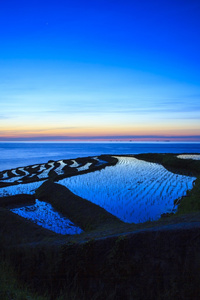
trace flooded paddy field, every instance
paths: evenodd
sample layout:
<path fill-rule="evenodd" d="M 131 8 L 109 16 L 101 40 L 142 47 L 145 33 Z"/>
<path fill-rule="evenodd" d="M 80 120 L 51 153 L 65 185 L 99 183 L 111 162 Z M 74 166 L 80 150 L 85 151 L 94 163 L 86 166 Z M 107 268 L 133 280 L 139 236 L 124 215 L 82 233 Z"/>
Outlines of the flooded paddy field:
<path fill-rule="evenodd" d="M 80 234 L 83 230 L 54 209 L 51 204 L 36 199 L 34 205 L 28 205 L 25 200 L 20 199 L 20 195 L 34 195 L 36 190 L 48 179 L 57 179 L 81 173 L 95 171 L 111 164 L 115 164 L 118 160 L 111 158 L 112 159 L 104 157 L 98 157 L 80 158 L 69 160 L 52 161 L 45 164 L 38 164 L 25 167 L 20 167 L 15 169 L 7 170 L 0 172 L 0 185 L 2 186 L 0 189 L 0 197 L 4 198 L 4 206 L 5 204 L 5 197 L 10 197 L 18 195 L 20 203 L 24 201 L 24 204 L 19 207 L 10 208 L 12 212 L 32 221 L 38 225 L 60 234 Z M 54 172 L 52 177 L 50 172 Z M 28 203 L 28 196 L 27 201 Z"/>
<path fill-rule="evenodd" d="M 97 157 L 80 158 L 68 160 L 50 161 L 47 163 L 33 165 L 6 170 L 0 172 L 0 187 L 7 186 L 11 184 L 18 184 L 23 183 L 34 182 L 51 178 L 58 180 L 58 179 L 63 178 L 77 174 L 89 172 L 103 168 L 106 166 L 115 164 L 117 161 L 110 156 L 101 156 Z"/>
<path fill-rule="evenodd" d="M 200 160 L 200 154 L 183 154 L 176 156 L 181 159 L 187 159 Z"/>
<path fill-rule="evenodd" d="M 70 220 L 62 216 L 62 215 L 55 211 L 51 204 L 36 199 L 36 201 L 34 205 L 22 206 L 24 207 L 10 209 L 12 212 L 32 221 L 37 224 L 45 228 L 55 232 L 63 235 L 68 234 L 72 235 L 73 234 L 80 234 L 82 231 L 79 227 L 75 226 Z"/>
<path fill-rule="evenodd" d="M 32 166 L 1 172 L 2 177 L 0 182 L 9 186 L 0 187 L 0 197 L 10 196 L 20 194 L 35 194 L 35 192 L 48 177 L 51 170 L 54 169 L 58 176 L 56 181 L 60 184 L 66 187 L 73 193 L 101 207 L 124 222 L 129 223 L 142 223 L 148 221 L 158 220 L 162 214 L 175 212 L 178 205 L 174 205 L 174 201 L 186 195 L 187 190 L 191 190 L 195 181 L 195 177 L 176 174 L 167 170 L 160 164 L 149 162 L 132 157 L 126 157 L 114 156 L 113 158 L 117 161 L 116 165 L 111 166 L 107 166 L 108 162 L 98 157 L 89 158 L 90 161 L 78 159 L 67 161 L 50 162 L 46 164 Z M 73 234 L 80 233 L 83 231 L 75 225 L 70 220 L 62 219 L 50 204 L 41 202 L 37 199 L 35 205 L 15 208 L 12 211 L 44 227 L 59 233 L 66 234 Z M 76 169 L 77 175 L 73 173 L 71 177 L 64 178 L 59 176 L 64 174 L 67 165 L 67 169 Z M 35 181 L 27 183 L 22 183 L 24 176 L 34 177 Z M 96 166 L 105 166 L 102 170 L 89 169 L 92 164 Z M 89 172 L 81 175 L 81 172 L 87 170 Z M 19 178 L 19 172 L 25 172 L 21 176 Z"/>
<path fill-rule="evenodd" d="M 124 222 L 133 223 L 139 223 L 151 220 L 156 220 L 160 218 L 161 214 L 173 212 L 177 209 L 174 204 L 174 200 L 185 195 L 187 190 L 191 189 L 196 178 L 172 173 L 167 170 L 161 165 L 140 160 L 133 157 L 117 157 L 118 162 L 115 166 L 107 168 L 103 170 L 60 180 L 59 183 L 67 187 L 74 193 L 81 197 L 86 199 L 104 208 L 109 212 L 116 216 Z"/>

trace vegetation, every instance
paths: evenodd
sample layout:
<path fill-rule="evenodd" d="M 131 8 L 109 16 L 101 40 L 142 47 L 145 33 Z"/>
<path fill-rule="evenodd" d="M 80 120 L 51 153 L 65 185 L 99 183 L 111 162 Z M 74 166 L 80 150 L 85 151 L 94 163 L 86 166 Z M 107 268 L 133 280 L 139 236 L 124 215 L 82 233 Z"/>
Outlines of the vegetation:
<path fill-rule="evenodd" d="M 141 159 L 146 161 L 158 163 L 163 165 L 168 170 L 178 174 L 182 174 L 190 176 L 200 176 L 200 161 L 196 161 L 192 159 L 183 159 L 177 158 L 177 156 L 178 155 L 169 153 L 170 154 L 161 154 L 152 153 L 148 154 L 138 154 L 133 156 L 137 158 L 137 159 Z"/>
<path fill-rule="evenodd" d="M 167 169 L 175 173 L 182 174 L 190 176 L 193 176 L 198 177 L 197 178 L 194 185 L 192 190 L 188 191 L 187 190 L 187 195 L 183 197 L 180 201 L 176 215 L 184 214 L 192 212 L 196 212 L 200 211 L 200 161 L 196 161 L 191 159 L 181 159 L 177 158 L 177 155 L 173 154 L 138 154 L 140 155 L 135 155 L 136 158 L 141 159 L 152 162 L 160 163 L 161 164 Z"/>
<path fill-rule="evenodd" d="M 51 232 L 30 222 L 12 213 L 4 207 L 0 208 L 0 299 L 9 300 L 103 300 L 113 300 L 122 299 L 127 300 L 160 299 L 164 300 L 171 299 L 198 299 L 200 292 L 199 282 L 200 278 L 200 239 L 198 223 L 200 219 L 200 161 L 182 160 L 171 154 L 145 154 L 136 156 L 137 158 L 160 163 L 165 167 L 175 172 L 198 177 L 194 186 L 180 202 L 177 213 L 173 216 L 162 218 L 158 221 L 141 224 L 126 224 L 94 205 L 74 195 L 69 191 L 50 181 L 44 184 L 37 192 L 37 196 L 44 197 L 65 214 L 69 214 L 77 222 L 84 227 L 85 232 L 79 235 L 71 236 L 62 236 Z M 8 200 L 15 203 L 17 198 Z M 2 207 L 6 199 L 2 199 Z"/>
<path fill-rule="evenodd" d="M 17 300 L 48 300 L 48 297 L 40 296 L 39 296 L 32 292 L 27 288 L 25 284 L 20 281 L 17 274 L 14 270 L 12 266 L 6 261 L 0 261 L 0 299 L 7 300 L 12 300 L 10 299 Z"/>
<path fill-rule="evenodd" d="M 184 214 L 192 212 L 196 212 L 200 211 L 200 175 L 196 180 L 193 189 L 187 192 L 187 196 L 183 197 L 182 198 L 178 207 L 177 215 Z"/>

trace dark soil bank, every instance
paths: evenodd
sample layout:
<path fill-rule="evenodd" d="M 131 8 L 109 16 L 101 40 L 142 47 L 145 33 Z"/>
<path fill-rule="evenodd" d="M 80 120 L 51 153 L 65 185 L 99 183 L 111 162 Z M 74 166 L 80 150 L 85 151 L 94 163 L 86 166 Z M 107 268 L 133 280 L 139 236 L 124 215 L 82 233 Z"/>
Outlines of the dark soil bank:
<path fill-rule="evenodd" d="M 0 197 L 0 207 L 17 207 L 27 205 L 33 205 L 35 202 L 35 196 L 33 195 L 23 194 L 20 194 L 11 196 Z"/>
<path fill-rule="evenodd" d="M 53 182 L 49 180 L 43 183 L 37 190 L 35 197 L 43 201 L 49 202 L 54 207 L 73 222 L 84 230 L 90 230 L 95 229 L 103 225 L 119 224 L 124 223 L 104 209 L 93 203 L 74 194 L 68 189 L 64 186 Z"/>

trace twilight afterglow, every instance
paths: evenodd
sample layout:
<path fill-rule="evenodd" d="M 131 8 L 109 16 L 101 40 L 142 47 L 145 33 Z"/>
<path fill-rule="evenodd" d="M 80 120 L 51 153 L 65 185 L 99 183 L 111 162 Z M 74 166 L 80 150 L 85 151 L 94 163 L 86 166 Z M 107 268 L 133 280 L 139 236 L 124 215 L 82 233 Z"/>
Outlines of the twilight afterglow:
<path fill-rule="evenodd" d="M 18 1 L 0 1 L 0 141 L 77 141 L 94 140 L 179 141 L 200 141 L 200 41 L 199 37 L 200 21 L 200 0 L 172 1 L 127 0 L 119 1 L 104 0 L 100 1 L 61 1 Z"/>

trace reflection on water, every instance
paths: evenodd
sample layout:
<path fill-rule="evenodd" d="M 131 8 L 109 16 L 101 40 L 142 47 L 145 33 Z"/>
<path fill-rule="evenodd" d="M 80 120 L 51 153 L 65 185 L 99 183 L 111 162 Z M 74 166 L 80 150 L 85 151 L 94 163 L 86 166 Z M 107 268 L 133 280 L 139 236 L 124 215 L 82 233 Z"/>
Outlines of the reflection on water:
<path fill-rule="evenodd" d="M 119 161 L 117 165 L 108 167 L 100 171 L 93 172 L 86 174 L 60 180 L 59 183 L 67 187 L 74 193 L 102 207 L 125 222 L 132 223 L 141 223 L 150 220 L 156 220 L 160 218 L 161 214 L 174 211 L 177 207 L 174 207 L 174 200 L 185 195 L 187 190 L 192 188 L 193 183 L 196 178 L 192 177 L 175 174 L 167 170 L 162 166 L 158 164 L 142 161 L 135 158 L 127 157 L 117 157 Z"/>
<path fill-rule="evenodd" d="M 55 211 L 51 205 L 51 204 L 36 199 L 36 203 L 34 205 L 11 209 L 11 211 L 21 216 L 30 220 L 39 225 L 40 225 L 45 228 L 60 234 L 68 234 L 72 235 L 75 234 L 79 234 L 83 231 L 80 228 L 75 225 L 68 219 L 62 216 L 57 212 Z"/>
<path fill-rule="evenodd" d="M 200 153 L 200 143 L 192 143 L 152 142 L 130 142 L 124 143 L 120 142 L 116 143 L 114 142 L 105 142 L 103 143 L 0 143 L 0 171 L 17 167 L 28 165 L 43 163 L 49 160 L 53 160 L 70 159 L 78 157 L 94 156 L 104 154 L 127 154 L 150 153 Z"/>
<path fill-rule="evenodd" d="M 183 159 L 187 159 L 200 160 L 200 154 L 180 154 L 182 155 L 178 155 L 177 157 Z"/>

